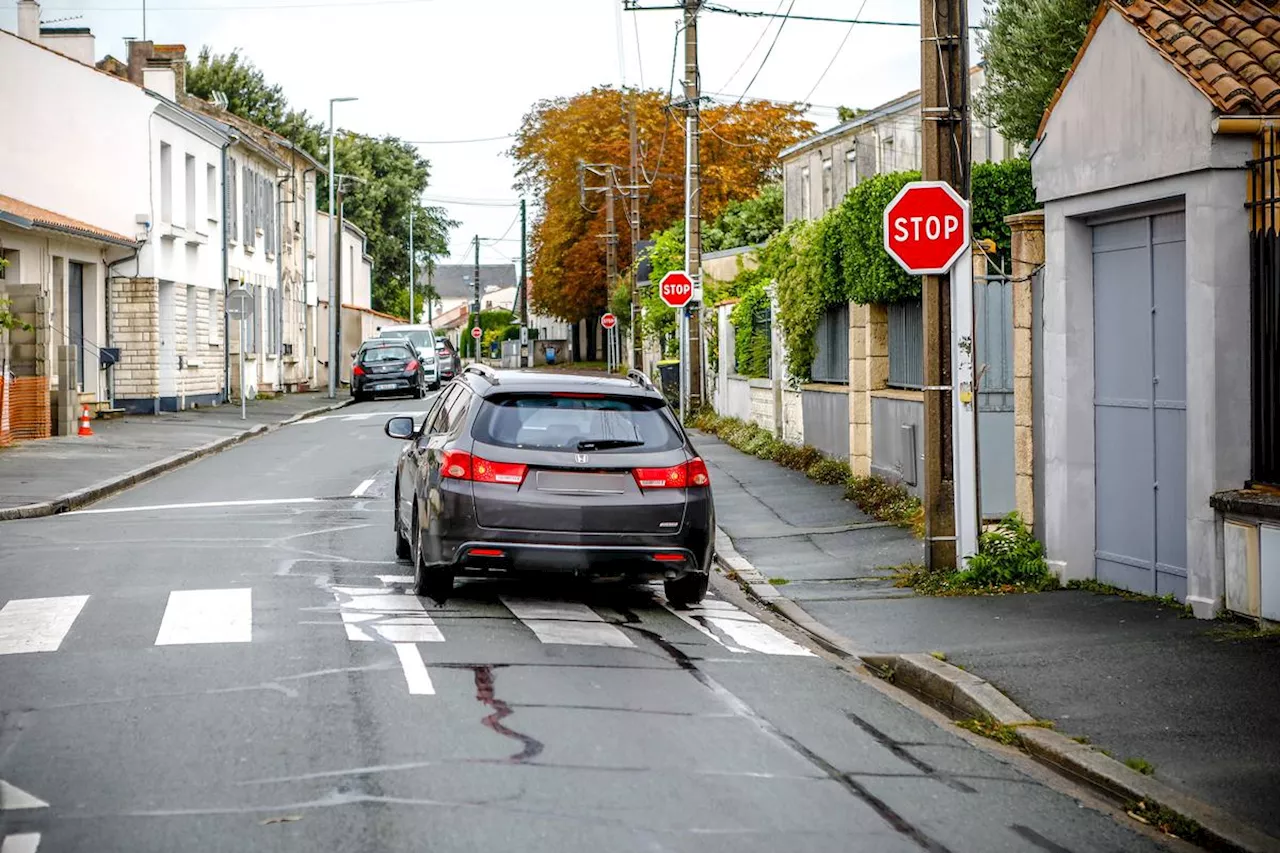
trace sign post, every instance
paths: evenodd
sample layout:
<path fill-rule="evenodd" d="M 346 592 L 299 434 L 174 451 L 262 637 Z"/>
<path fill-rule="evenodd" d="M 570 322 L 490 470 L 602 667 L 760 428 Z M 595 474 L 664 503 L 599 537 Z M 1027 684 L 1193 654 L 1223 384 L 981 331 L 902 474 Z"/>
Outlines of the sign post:
<path fill-rule="evenodd" d="M 246 419 L 246 397 L 244 361 L 246 334 L 245 322 L 254 314 L 254 302 L 251 292 L 244 287 L 242 282 L 240 287 L 228 294 L 226 301 L 226 313 L 229 318 L 239 321 L 239 337 L 238 354 L 241 412 L 242 420 Z M 330 359 L 330 370 L 337 370 L 336 352 Z"/>
<path fill-rule="evenodd" d="M 482 329 L 478 326 L 474 326 L 471 330 L 471 335 L 473 339 L 473 363 L 479 363 L 481 358 L 480 353 L 480 340 L 482 336 Z"/>
<path fill-rule="evenodd" d="M 611 313 L 606 313 L 601 316 L 600 323 L 605 332 L 606 354 L 607 371 L 612 374 L 617 364 L 617 357 L 615 352 L 617 317 Z"/>
<path fill-rule="evenodd" d="M 976 399 L 974 360 L 975 343 L 972 280 L 972 243 L 969 203 L 945 182 L 920 181 L 907 184 L 887 206 L 884 215 L 884 242 L 886 251 L 911 275 L 941 275 L 950 272 L 951 292 L 951 386 L 943 389 L 929 388 L 925 391 L 951 391 L 953 468 L 957 566 L 977 552 L 981 510 L 979 506 Z"/>
<path fill-rule="evenodd" d="M 688 394 L 688 306 L 694 295 L 694 284 L 692 278 L 684 270 L 672 270 L 662 277 L 659 286 L 659 295 L 663 302 L 677 311 L 680 351 L 680 377 L 679 414 L 682 425 L 685 419 Z"/>

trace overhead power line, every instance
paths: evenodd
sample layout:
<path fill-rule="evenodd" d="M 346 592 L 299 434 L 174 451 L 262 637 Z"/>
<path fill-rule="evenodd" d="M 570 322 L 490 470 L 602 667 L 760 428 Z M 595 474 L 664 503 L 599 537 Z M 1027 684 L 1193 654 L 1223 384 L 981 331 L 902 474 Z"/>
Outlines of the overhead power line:
<path fill-rule="evenodd" d="M 147 6 L 146 12 L 215 12 L 261 10 L 265 11 L 278 10 L 366 7 L 400 5 L 410 5 L 434 2 L 434 0 L 338 0 L 338 2 L 297 2 L 183 6 Z M 135 6 L 104 7 L 86 6 L 44 6 L 47 11 L 76 11 L 142 13 L 142 3 Z"/>
<path fill-rule="evenodd" d="M 840 55 L 857 25 L 857 21 L 861 16 L 867 4 L 867 0 L 863 0 L 855 17 L 855 22 L 850 24 L 843 38 L 829 62 L 815 83 L 811 88 L 805 98 L 806 103 L 809 100 L 822 82 L 833 66 Z"/>
<path fill-rule="evenodd" d="M 791 20 L 832 23 L 857 23 L 868 26 L 917 27 L 921 24 L 917 21 L 862 20 L 848 18 L 808 15 L 786 15 L 755 10 L 736 9 L 718 4 L 705 2 L 700 6 L 701 11 L 726 14 L 747 18 L 770 18 L 787 17 Z M 662 5 L 640 6 L 636 0 L 627 0 L 627 9 L 638 11 L 665 10 L 680 10 L 685 8 L 681 5 Z M 970 25 L 969 29 L 974 30 L 985 29 L 980 25 Z"/>
<path fill-rule="evenodd" d="M 519 201 L 506 201 L 498 199 L 473 199 L 461 198 L 425 197 L 421 200 L 436 204 L 487 207 L 518 207 Z"/>
<path fill-rule="evenodd" d="M 436 140 L 404 140 L 407 144 L 422 145 L 467 144 L 506 140 L 515 138 L 517 134 L 507 134 L 498 136 L 464 139 Z"/>

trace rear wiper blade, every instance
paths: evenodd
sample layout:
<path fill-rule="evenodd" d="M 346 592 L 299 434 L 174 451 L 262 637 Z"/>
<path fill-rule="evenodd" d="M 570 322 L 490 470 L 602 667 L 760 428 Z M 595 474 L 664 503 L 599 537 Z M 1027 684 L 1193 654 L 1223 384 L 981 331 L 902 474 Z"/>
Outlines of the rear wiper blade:
<path fill-rule="evenodd" d="M 634 440 L 610 439 L 601 439 L 597 440 L 585 440 L 578 443 L 577 447 L 578 451 L 611 449 L 643 446 L 645 442 Z"/>

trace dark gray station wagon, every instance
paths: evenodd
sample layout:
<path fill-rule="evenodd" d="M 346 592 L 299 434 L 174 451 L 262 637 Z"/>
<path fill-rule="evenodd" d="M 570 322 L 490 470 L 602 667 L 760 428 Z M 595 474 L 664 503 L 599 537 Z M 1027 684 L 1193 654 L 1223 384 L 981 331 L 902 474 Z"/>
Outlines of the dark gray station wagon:
<path fill-rule="evenodd" d="M 444 602 L 458 576 L 557 573 L 596 577 L 664 581 L 666 596 L 673 605 L 695 604 L 706 594 L 714 541 L 714 513 L 708 471 L 660 393 L 636 370 L 625 378 L 513 371 L 470 366 L 442 392 L 419 428 L 410 417 L 394 417 L 386 424 L 387 435 L 406 441 L 396 468 L 394 527 L 397 555 L 413 562 L 416 593 Z"/>

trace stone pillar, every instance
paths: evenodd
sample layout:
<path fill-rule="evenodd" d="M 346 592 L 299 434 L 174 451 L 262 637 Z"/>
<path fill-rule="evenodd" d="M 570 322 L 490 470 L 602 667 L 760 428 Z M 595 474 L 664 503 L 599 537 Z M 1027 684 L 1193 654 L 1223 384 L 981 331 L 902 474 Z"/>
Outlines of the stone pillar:
<path fill-rule="evenodd" d="M 1035 523 L 1035 472 L 1033 419 L 1034 405 L 1033 356 L 1033 291 L 1032 274 L 1045 263 L 1044 211 L 1032 211 L 1005 218 L 1012 231 L 1011 253 L 1014 378 L 1014 400 L 1015 506 L 1029 527 Z"/>
<path fill-rule="evenodd" d="M 855 475 L 866 476 L 870 474 L 871 454 L 870 398 L 867 383 L 867 344 L 868 306 L 850 302 L 849 307 L 849 376 L 850 468 Z"/>
<path fill-rule="evenodd" d="M 78 434 L 78 420 L 81 414 L 79 403 L 78 381 L 79 363 L 79 348 L 74 345 L 59 345 L 57 349 L 58 374 L 62 381 L 53 395 L 55 402 L 55 415 L 52 434 L 62 436 Z"/>

